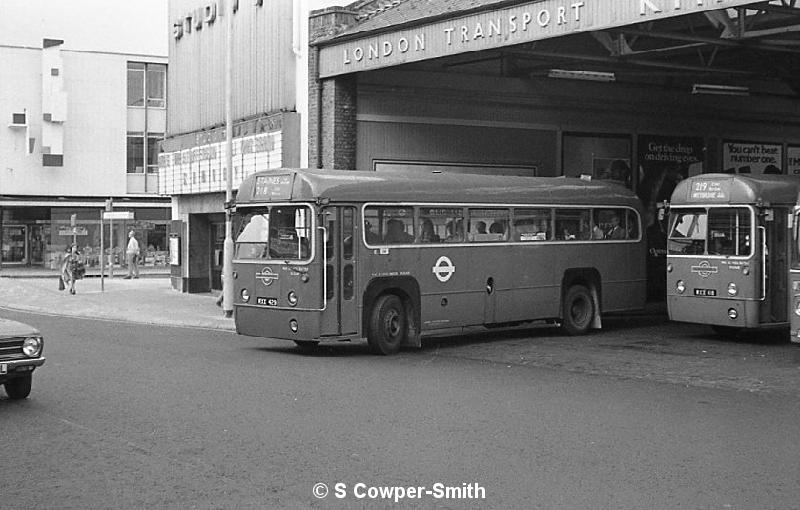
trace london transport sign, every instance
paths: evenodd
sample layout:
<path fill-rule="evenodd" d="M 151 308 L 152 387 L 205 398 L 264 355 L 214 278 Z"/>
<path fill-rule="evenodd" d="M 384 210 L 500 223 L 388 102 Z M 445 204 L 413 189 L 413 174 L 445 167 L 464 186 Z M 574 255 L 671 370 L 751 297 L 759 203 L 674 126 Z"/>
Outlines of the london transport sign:
<path fill-rule="evenodd" d="M 342 37 L 320 42 L 320 74 L 322 78 L 464 53 L 498 48 L 587 31 L 595 31 L 699 12 L 717 10 L 752 4 L 751 0 L 545 0 L 526 3 L 424 24 L 377 35 L 359 35 L 357 25 L 351 33 L 345 32 Z"/>

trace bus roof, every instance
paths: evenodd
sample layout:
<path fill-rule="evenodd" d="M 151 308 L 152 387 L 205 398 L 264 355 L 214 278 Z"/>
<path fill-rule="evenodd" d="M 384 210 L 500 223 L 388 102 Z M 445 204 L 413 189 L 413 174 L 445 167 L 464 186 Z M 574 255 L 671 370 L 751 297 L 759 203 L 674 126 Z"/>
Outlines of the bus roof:
<path fill-rule="evenodd" d="M 715 174 L 711 173 L 694 176 L 680 182 L 673 191 L 670 201 L 671 205 L 708 204 L 795 204 L 798 200 L 798 194 L 800 190 L 800 176 L 767 175 Z"/>
<path fill-rule="evenodd" d="M 548 204 L 622 205 L 638 208 L 642 205 L 637 196 L 625 187 L 600 181 L 589 181 L 577 178 L 500 176 L 452 173 L 380 173 L 371 171 L 284 169 L 276 169 L 256 173 L 246 178 L 239 187 L 237 201 L 238 205 L 286 201 L 381 202 L 482 203 L 519 204 L 537 203 Z"/>

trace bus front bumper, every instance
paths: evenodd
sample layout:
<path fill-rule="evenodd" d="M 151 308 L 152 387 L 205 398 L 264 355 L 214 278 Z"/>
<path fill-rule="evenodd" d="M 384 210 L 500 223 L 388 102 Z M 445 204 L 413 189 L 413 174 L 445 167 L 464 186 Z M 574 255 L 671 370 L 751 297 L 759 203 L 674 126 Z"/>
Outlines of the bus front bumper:
<path fill-rule="evenodd" d="M 670 320 L 683 322 L 744 328 L 753 328 L 759 326 L 759 313 L 760 301 L 727 299 L 716 297 L 700 297 L 681 295 L 667 295 L 668 312 Z"/>
<path fill-rule="evenodd" d="M 234 305 L 236 332 L 243 335 L 299 341 L 320 341 L 322 332 L 322 311 L 272 309 L 258 306 Z"/>

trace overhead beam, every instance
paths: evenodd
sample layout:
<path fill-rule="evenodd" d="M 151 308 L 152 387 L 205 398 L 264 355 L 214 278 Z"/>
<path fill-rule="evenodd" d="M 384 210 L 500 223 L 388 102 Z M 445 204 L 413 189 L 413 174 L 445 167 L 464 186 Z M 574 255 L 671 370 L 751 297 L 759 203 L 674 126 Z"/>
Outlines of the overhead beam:
<path fill-rule="evenodd" d="M 774 13 L 798 16 L 800 16 L 800 8 L 793 7 L 786 5 L 775 5 L 766 2 L 758 3 L 745 6 L 749 10 L 761 10 Z"/>
<path fill-rule="evenodd" d="M 627 35 L 634 35 L 659 39 L 687 42 L 701 43 L 710 45 L 737 48 L 744 48 L 762 51 L 768 51 L 786 53 L 800 53 L 797 49 L 789 47 L 745 41 L 730 39 L 723 39 L 699 36 L 696 35 L 670 32 L 646 31 L 638 29 L 625 27 L 618 29 L 614 29 L 615 32 L 621 32 Z"/>
<path fill-rule="evenodd" d="M 645 60 L 626 58 L 622 57 L 618 58 L 606 57 L 590 55 L 568 54 L 562 54 L 554 52 L 536 51 L 528 51 L 524 52 L 508 52 L 519 59 L 536 59 L 543 58 L 555 60 L 570 60 L 581 61 L 614 65 L 625 65 L 687 71 L 698 73 L 706 73 L 736 75 L 746 76 L 758 74 L 757 72 L 722 68 L 714 68 L 699 66 L 694 66 L 662 62 L 656 62 Z"/>

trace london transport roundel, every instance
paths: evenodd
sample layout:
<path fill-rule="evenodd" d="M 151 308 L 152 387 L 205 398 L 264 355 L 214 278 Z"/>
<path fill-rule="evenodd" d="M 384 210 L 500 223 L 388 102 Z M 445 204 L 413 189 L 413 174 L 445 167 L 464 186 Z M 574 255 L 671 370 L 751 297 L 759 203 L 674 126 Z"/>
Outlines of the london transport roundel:
<path fill-rule="evenodd" d="M 437 260 L 432 269 L 432 271 L 436 277 L 440 282 L 444 282 L 448 281 L 456 270 L 454 265 L 450 259 L 446 256 L 440 256 Z"/>

